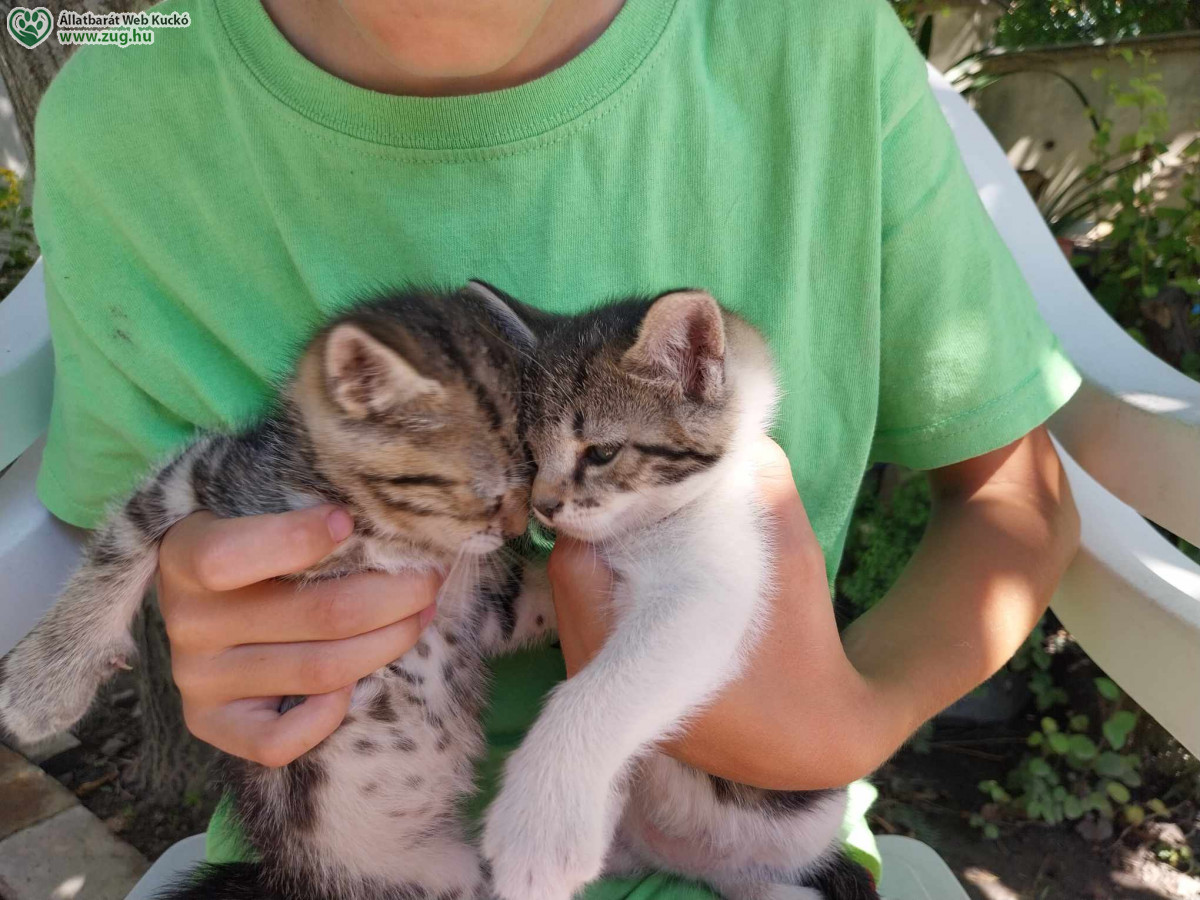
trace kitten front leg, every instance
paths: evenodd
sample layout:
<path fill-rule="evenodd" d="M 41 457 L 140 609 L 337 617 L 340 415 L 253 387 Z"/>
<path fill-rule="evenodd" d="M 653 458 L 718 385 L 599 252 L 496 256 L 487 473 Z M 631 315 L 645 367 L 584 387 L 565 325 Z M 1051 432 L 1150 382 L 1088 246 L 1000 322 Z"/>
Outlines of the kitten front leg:
<path fill-rule="evenodd" d="M 117 523 L 105 531 L 89 546 L 88 559 L 41 622 L 0 662 L 0 724 L 22 742 L 38 741 L 71 727 L 87 712 L 100 686 L 121 668 L 127 668 L 135 648 L 129 629 L 157 567 L 157 545 L 145 542 L 128 523 Z"/>
<path fill-rule="evenodd" d="M 555 689 L 527 737 L 507 762 L 503 788 L 488 813 L 482 850 L 493 866 L 496 892 L 504 900 L 568 900 L 580 887 L 599 876 L 621 807 L 621 782 L 630 762 L 733 677 L 757 607 L 756 592 L 746 592 L 745 585 L 673 584 L 669 590 L 645 594 L 629 584 L 637 603 L 620 605 L 627 610 L 599 654 L 583 671 Z"/>
<path fill-rule="evenodd" d="M 541 561 L 510 557 L 494 560 L 496 568 L 480 580 L 484 614 L 479 640 L 480 647 L 486 656 L 507 654 L 534 645 L 556 629 L 556 614 L 545 564 Z"/>

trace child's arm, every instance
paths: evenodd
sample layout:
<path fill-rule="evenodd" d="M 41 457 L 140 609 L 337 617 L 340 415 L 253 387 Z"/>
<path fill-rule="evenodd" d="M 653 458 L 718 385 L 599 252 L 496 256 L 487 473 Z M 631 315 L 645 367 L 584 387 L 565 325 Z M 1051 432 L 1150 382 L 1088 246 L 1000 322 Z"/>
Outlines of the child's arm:
<path fill-rule="evenodd" d="M 849 783 L 881 765 L 922 722 L 982 682 L 1010 658 L 1039 619 L 1078 544 L 1079 521 L 1061 466 L 1045 430 L 1039 429 L 1010 446 L 931 473 L 936 501 L 930 526 L 914 558 L 886 597 L 838 638 L 823 559 L 780 450 L 762 480 L 764 493 L 778 516 L 781 549 L 774 617 L 747 673 L 693 723 L 687 734 L 666 747 L 673 755 L 704 770 L 745 783 L 776 789 L 814 789 Z M 562 646 L 570 672 L 583 666 L 603 640 L 604 624 L 593 612 L 608 586 L 585 547 L 563 544 L 551 559 Z"/>
<path fill-rule="evenodd" d="M 888 687 L 900 714 L 908 716 L 904 729 L 908 733 L 998 671 L 1016 652 L 1048 606 L 1055 588 L 1079 547 L 1080 524 L 1067 479 L 1045 428 L 1040 428 L 1010 446 L 930 473 L 934 502 L 930 524 L 912 560 L 880 604 L 846 629 L 843 638 L 849 660 L 870 680 Z"/>

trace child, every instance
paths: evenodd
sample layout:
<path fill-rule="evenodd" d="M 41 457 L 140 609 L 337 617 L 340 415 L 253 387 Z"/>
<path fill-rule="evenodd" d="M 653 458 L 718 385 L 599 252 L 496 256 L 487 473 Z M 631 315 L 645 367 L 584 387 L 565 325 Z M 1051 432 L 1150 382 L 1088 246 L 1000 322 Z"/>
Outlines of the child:
<path fill-rule="evenodd" d="M 79 51 L 48 91 L 38 117 L 36 223 L 45 258 L 57 367 L 54 413 L 39 486 L 44 503 L 62 519 L 87 528 L 148 466 L 202 428 L 232 425 L 263 410 L 299 339 L 340 303 L 398 281 L 455 285 L 478 276 L 542 308 L 571 313 L 607 297 L 691 285 L 707 288 L 769 335 L 786 389 L 776 437 L 784 453 L 763 486 L 781 521 L 774 621 L 748 672 L 669 749 L 709 772 L 767 788 L 805 789 L 844 784 L 869 774 L 923 721 L 984 680 L 1014 652 L 1042 613 L 1078 542 L 1078 522 L 1058 460 L 1041 425 L 1078 385 L 978 199 L 927 86 L 921 59 L 885 1 L 739 3 L 704 0 L 196 0 L 173 0 L 160 8 L 190 12 L 190 27 L 157 30 L 152 46 Z M 201 514 L 179 523 L 161 547 L 159 594 L 188 725 L 197 736 L 230 753 L 281 766 L 317 744 L 341 722 L 354 681 L 410 648 L 430 616 L 435 582 L 371 575 L 305 589 L 272 580 L 321 559 L 351 528 L 343 511 L 325 508 L 283 516 L 223 521 Z M 917 556 L 885 600 L 838 638 L 828 597 L 864 467 L 877 460 L 930 470 L 936 511 Z M 562 655 L 551 651 L 498 661 L 487 775 L 516 744 L 546 689 L 564 674 Z M 589 600 L 607 587 L 583 547 L 561 545 L 551 559 L 567 672 L 580 667 L 604 637 Z M 226 812 L 210 827 L 210 856 L 222 860 L 242 851 Z M 696 889 L 655 877 L 636 896 L 697 897 Z M 859 807 L 850 846 L 878 872 Z M 595 885 L 588 898 L 628 897 L 631 884 Z M 280 716 L 276 698 L 296 693 L 312 699 Z"/>

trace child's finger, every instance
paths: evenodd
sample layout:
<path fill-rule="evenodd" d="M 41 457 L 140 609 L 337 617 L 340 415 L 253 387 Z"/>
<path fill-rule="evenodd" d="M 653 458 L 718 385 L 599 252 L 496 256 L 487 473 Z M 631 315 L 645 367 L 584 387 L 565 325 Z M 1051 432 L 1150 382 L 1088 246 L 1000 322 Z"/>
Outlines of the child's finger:
<path fill-rule="evenodd" d="M 229 703 L 188 717 L 188 727 L 196 736 L 229 754 L 270 767 L 286 765 L 316 746 L 339 727 L 349 708 L 353 685 L 326 694 L 309 696 L 301 703 L 280 716 L 278 710 L 279 698 L 263 698 Z"/>
<path fill-rule="evenodd" d="M 234 699 L 262 695 L 307 695 L 331 692 L 344 685 L 351 684 L 402 656 L 415 645 L 428 620 L 417 614 L 365 634 L 339 640 L 290 643 L 249 644 L 231 648 L 223 653 L 217 665 L 206 665 L 175 669 L 176 681 L 210 697 Z"/>
<path fill-rule="evenodd" d="M 187 517 L 167 533 L 160 552 L 160 567 L 165 571 L 177 575 L 206 590 L 216 592 L 229 591 L 272 578 L 296 573 L 312 566 L 331 553 L 353 531 L 353 520 L 343 509 L 326 505 L 287 513 L 236 518 L 219 518 L 206 513 L 197 513 Z"/>
<path fill-rule="evenodd" d="M 341 639 L 365 634 L 416 614 L 434 604 L 442 579 L 434 573 L 365 573 L 302 585 L 280 581 L 262 582 L 237 591 L 201 595 L 197 599 L 176 604 L 169 623 L 172 645 L 202 648 Z"/>
<path fill-rule="evenodd" d="M 762 499 L 775 523 L 778 548 L 783 551 L 806 549 L 820 554 L 820 547 L 794 480 L 789 460 L 781 447 L 769 438 L 763 436 L 756 448 L 756 461 L 758 465 L 757 482 Z"/>

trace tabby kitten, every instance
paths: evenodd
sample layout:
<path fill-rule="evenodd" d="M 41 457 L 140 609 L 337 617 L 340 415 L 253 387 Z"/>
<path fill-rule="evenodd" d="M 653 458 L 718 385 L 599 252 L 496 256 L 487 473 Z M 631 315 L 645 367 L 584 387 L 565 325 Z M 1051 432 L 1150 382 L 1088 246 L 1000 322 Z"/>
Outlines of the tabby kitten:
<path fill-rule="evenodd" d="M 318 579 L 365 571 L 449 570 L 434 619 L 412 651 L 357 684 L 347 718 L 332 736 L 290 765 L 272 769 L 231 757 L 222 764 L 241 824 L 262 862 L 206 867 L 173 894 L 179 898 L 318 900 L 487 897 L 487 878 L 476 849 L 465 838 L 458 806 L 473 789 L 473 762 L 484 750 L 479 716 L 487 687 L 483 657 L 530 641 L 554 625 L 544 576 L 500 548 L 505 539 L 524 533 L 528 518 L 529 462 L 517 426 L 520 342 L 532 340 L 518 318 L 488 290 L 475 283 L 450 295 L 412 290 L 366 303 L 335 319 L 308 344 L 276 410 L 258 426 L 239 434 L 204 436 L 148 479 L 93 537 L 83 566 L 43 621 L 3 662 L 0 721 L 22 739 L 36 739 L 64 729 L 84 715 L 97 689 L 134 650 L 128 629 L 156 569 L 159 540 L 173 524 L 198 509 L 229 517 L 290 511 L 328 502 L 344 505 L 356 520 L 354 535 L 301 578 Z"/>
<path fill-rule="evenodd" d="M 729 900 L 864 900 L 877 897 L 868 874 L 841 854 L 839 832 L 847 801 L 846 790 L 775 793 L 705 775 L 651 748 L 737 675 L 765 612 L 770 536 L 756 499 L 754 445 L 769 428 L 779 390 L 762 336 L 701 291 L 677 291 L 652 300 L 628 300 L 568 319 L 525 314 L 539 335 L 538 365 L 526 368 L 527 435 L 537 468 L 532 494 L 535 516 L 558 532 L 594 544 L 615 575 L 612 634 L 589 665 L 555 690 L 522 745 L 508 760 L 503 789 L 489 811 L 482 845 L 502 900 L 564 900 L 603 871 L 631 874 L 656 868 L 707 882 Z"/>

